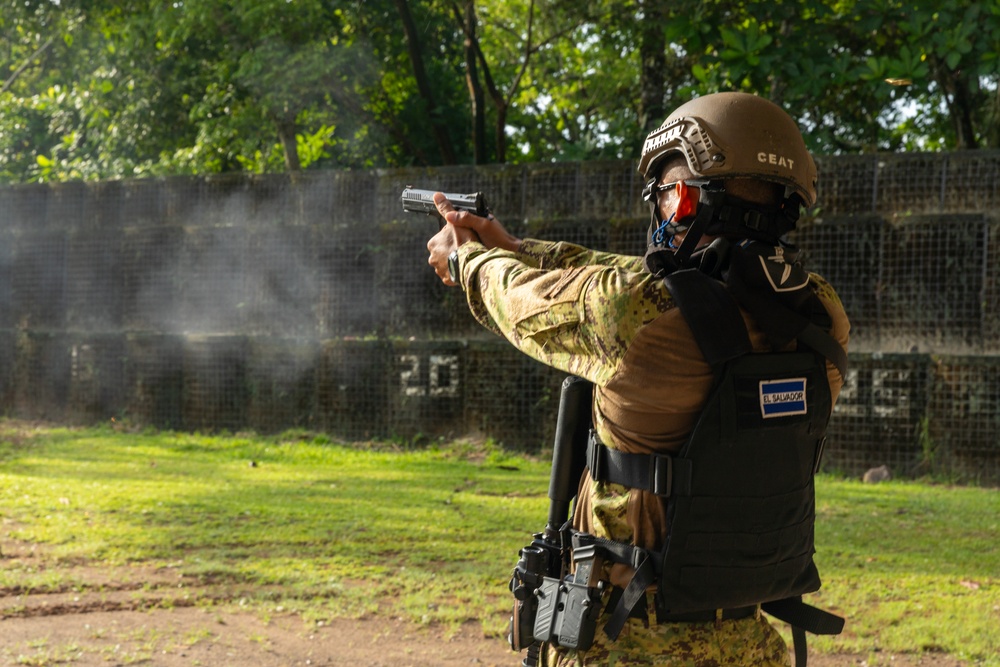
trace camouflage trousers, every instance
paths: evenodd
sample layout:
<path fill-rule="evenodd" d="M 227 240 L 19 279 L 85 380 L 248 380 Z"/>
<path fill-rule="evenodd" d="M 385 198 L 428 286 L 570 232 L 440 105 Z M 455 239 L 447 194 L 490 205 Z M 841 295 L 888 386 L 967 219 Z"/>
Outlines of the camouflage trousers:
<path fill-rule="evenodd" d="M 787 646 L 783 638 L 761 614 L 742 619 L 702 623 L 673 623 L 657 624 L 651 619 L 648 625 L 639 618 L 629 619 L 617 641 L 611 642 L 602 630 L 608 616 L 601 618 L 592 648 L 584 652 L 570 651 L 545 645 L 541 653 L 540 667 L 790 667 L 791 661 Z"/>

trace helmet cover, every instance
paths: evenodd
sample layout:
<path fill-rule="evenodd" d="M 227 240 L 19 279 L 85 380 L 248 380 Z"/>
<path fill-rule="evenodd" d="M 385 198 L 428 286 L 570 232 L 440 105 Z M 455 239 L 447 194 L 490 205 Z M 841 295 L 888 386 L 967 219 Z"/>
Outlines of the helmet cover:
<path fill-rule="evenodd" d="M 696 176 L 707 179 L 747 178 L 779 183 L 799 194 L 807 207 L 815 204 L 817 171 L 814 160 L 807 150 L 801 133 L 794 121 L 780 106 L 766 99 L 746 93 L 726 92 L 699 97 L 680 106 L 654 131 L 649 134 L 644 143 L 638 169 L 645 179 L 656 178 L 658 169 L 664 158 L 673 153 L 683 154 L 689 167 Z"/>

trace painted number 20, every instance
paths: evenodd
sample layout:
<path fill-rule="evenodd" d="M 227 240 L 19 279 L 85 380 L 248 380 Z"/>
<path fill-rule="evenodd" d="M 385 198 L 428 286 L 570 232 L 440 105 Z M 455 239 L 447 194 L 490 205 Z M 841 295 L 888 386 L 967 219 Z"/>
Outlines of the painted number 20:
<path fill-rule="evenodd" d="M 453 397 L 458 395 L 459 383 L 459 364 L 457 355 L 430 355 L 427 359 L 417 355 L 401 355 L 399 359 L 402 369 L 400 373 L 401 390 L 404 395 L 413 396 Z M 427 370 L 423 371 L 425 363 Z"/>

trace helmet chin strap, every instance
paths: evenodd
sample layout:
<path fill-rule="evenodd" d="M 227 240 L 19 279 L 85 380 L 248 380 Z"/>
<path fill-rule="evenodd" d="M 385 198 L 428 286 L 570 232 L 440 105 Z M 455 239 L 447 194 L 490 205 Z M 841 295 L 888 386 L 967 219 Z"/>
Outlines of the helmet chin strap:
<path fill-rule="evenodd" d="M 683 218 L 676 223 L 673 216 L 657 226 L 657 203 L 654 197 L 650 202 L 652 219 L 647 252 L 644 258 L 644 265 L 649 272 L 658 276 L 664 276 L 676 270 L 689 267 L 691 258 L 706 230 L 717 217 L 716 212 L 724 200 L 725 196 L 722 183 L 717 181 L 708 183 L 701 187 L 697 206 L 694 211 L 694 218 L 685 224 Z M 682 231 L 686 233 L 679 247 L 673 245 L 672 238 L 666 239 L 664 233 L 672 225 L 678 233 Z M 682 213 L 689 214 L 688 209 Z"/>
<path fill-rule="evenodd" d="M 700 187 L 700 193 L 693 220 L 685 225 L 683 218 L 674 223 L 674 217 L 657 225 L 657 205 L 655 198 L 650 202 L 652 219 L 644 265 L 651 274 L 664 276 L 679 269 L 692 267 L 703 263 L 701 258 L 693 259 L 703 236 L 708 235 L 735 238 L 748 238 L 774 244 L 781 236 L 795 228 L 802 200 L 795 194 L 788 196 L 778 208 L 755 205 L 727 195 L 721 181 L 712 181 Z M 664 232 L 672 226 L 679 231 L 687 231 L 679 247 L 675 246 L 665 238 Z M 716 270 L 720 270 L 719 257 L 707 263 Z"/>

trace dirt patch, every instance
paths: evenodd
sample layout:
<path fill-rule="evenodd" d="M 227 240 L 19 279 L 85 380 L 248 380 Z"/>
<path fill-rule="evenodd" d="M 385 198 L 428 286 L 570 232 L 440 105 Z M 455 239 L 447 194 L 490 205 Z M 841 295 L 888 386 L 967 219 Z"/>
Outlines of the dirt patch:
<path fill-rule="evenodd" d="M 61 665 L 89 666 L 148 665 L 167 667 L 278 667 L 308 665 L 485 667 L 520 664 L 518 659 L 499 638 L 487 637 L 479 623 L 470 623 L 446 634 L 441 628 L 422 626 L 391 618 L 341 619 L 325 622 L 308 622 L 296 615 L 278 612 L 267 617 L 241 608 L 239 588 L 197 580 L 172 567 L 99 566 L 55 560 L 43 554 L 42 547 L 0 537 L 0 566 L 11 572 L 31 572 L 43 581 L 47 570 L 59 570 L 53 581 L 64 582 L 38 591 L 17 583 L 0 588 L 0 666 L 29 665 L 37 667 Z"/>
<path fill-rule="evenodd" d="M 499 638 L 486 638 L 479 624 L 468 623 L 447 639 L 439 628 L 416 626 L 395 619 L 339 620 L 320 626 L 306 624 L 298 617 L 287 615 L 265 621 L 255 615 L 217 608 L 181 608 L 149 611 L 100 611 L 90 613 L 0 620 L 0 664 L 101 666 L 130 665 L 240 667 L 330 666 L 403 667 L 518 667 L 523 656 L 514 655 Z M 859 656 L 813 656 L 808 660 L 811 667 L 825 667 L 891 665 L 901 667 L 961 667 L 962 663 L 945 657 L 885 655 L 873 660 Z"/>
<path fill-rule="evenodd" d="M 59 589 L 39 592 L 16 586 L 0 588 L 0 665 L 104 667 L 124 665 L 153 665 L 159 667 L 286 667 L 297 666 L 434 667 L 518 667 L 523 656 L 511 652 L 502 639 L 487 634 L 479 623 L 470 623 L 447 633 L 440 627 L 411 624 L 397 618 L 340 619 L 312 624 L 295 615 L 278 613 L 267 618 L 240 609 L 238 593 L 224 587 L 198 584 L 172 568 L 94 567 L 81 564 L 57 564 L 39 557 L 30 545 L 0 539 L 0 567 L 41 569 L 59 567 L 61 581 L 70 581 Z M 896 667 L 962 667 L 960 661 L 937 655 L 815 656 L 808 659 L 812 667 L 892 665 Z"/>
<path fill-rule="evenodd" d="M 5 619 L 0 622 L 0 664 L 105 666 L 141 664 L 174 667 L 201 665 L 219 667 L 347 666 L 396 667 L 454 667 L 515 665 L 515 656 L 496 639 L 485 639 L 480 627 L 470 624 L 448 639 L 434 629 L 381 620 L 339 620 L 317 627 L 289 614 L 265 621 L 256 615 L 218 608 L 179 608 L 147 611 L 106 611 L 56 616 Z"/>

